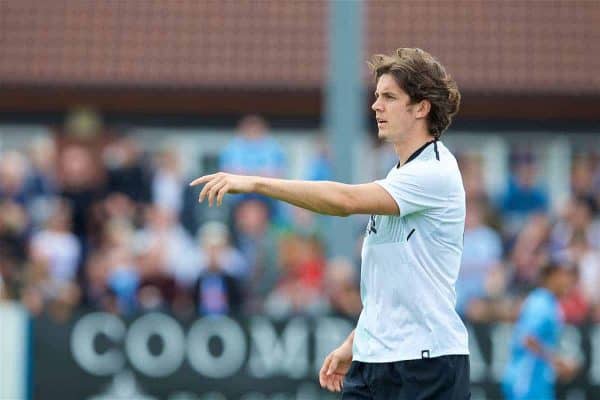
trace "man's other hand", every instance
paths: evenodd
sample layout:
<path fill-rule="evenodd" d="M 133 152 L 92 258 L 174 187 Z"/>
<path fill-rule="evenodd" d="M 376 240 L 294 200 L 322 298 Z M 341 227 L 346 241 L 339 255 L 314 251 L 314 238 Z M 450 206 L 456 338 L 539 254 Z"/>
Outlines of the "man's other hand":
<path fill-rule="evenodd" d="M 342 389 L 344 377 L 349 370 L 352 360 L 352 344 L 346 342 L 329 354 L 325 359 L 319 374 L 319 379 L 321 387 L 325 388 L 333 392 L 340 392 Z"/>

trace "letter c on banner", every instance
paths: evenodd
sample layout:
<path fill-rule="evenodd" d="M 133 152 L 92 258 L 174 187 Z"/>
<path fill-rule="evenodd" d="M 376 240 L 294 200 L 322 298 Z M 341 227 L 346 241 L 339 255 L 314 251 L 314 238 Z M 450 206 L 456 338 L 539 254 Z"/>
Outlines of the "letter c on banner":
<path fill-rule="evenodd" d="M 123 368 L 125 360 L 121 351 L 115 349 L 111 349 L 101 354 L 97 352 L 94 346 L 94 341 L 99 334 L 103 334 L 113 341 L 118 342 L 123 339 L 125 332 L 125 325 L 120 319 L 113 315 L 101 312 L 97 312 L 86 315 L 76 322 L 71 335 L 71 351 L 75 360 L 84 370 L 93 375 L 102 376 L 110 375 L 114 374 Z"/>
<path fill-rule="evenodd" d="M 224 378 L 232 375 L 240 369 L 246 357 L 246 339 L 242 330 L 238 323 L 230 318 L 229 317 L 206 317 L 195 322 L 188 333 L 188 341 L 187 345 L 189 362 L 196 371 L 205 376 L 211 378 Z M 223 352 L 218 356 L 214 356 L 209 349 L 209 340 L 213 337 L 218 337 L 222 342 Z"/>
<path fill-rule="evenodd" d="M 182 329 L 174 319 L 166 315 L 158 313 L 150 313 L 141 317 L 130 326 L 125 343 L 125 349 L 130 362 L 139 371 L 151 377 L 164 377 L 169 375 L 176 371 L 182 363 L 184 358 L 184 334 Z M 162 351 L 157 355 L 151 354 L 148 344 L 152 335 L 156 335 L 161 338 L 163 345 Z"/>

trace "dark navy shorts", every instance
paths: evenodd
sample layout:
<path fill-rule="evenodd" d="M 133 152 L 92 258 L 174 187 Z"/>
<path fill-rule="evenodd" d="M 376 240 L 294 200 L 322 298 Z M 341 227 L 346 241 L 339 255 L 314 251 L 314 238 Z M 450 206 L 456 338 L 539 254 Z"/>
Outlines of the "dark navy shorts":
<path fill-rule="evenodd" d="M 361 400 L 365 399 L 378 400 L 402 399 L 411 400 L 470 400 L 470 374 L 469 359 L 468 355 L 449 355 L 440 357 L 384 363 L 366 363 L 353 361 L 343 383 L 342 400 Z"/>

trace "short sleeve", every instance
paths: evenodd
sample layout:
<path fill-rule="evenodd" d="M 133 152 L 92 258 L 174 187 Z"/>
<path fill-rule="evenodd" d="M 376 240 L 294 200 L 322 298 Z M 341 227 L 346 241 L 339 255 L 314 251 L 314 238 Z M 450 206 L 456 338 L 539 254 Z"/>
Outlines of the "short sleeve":
<path fill-rule="evenodd" d="M 448 196 L 448 183 L 444 176 L 439 168 L 428 168 L 428 165 L 423 163 L 415 163 L 392 172 L 384 179 L 375 182 L 384 188 L 395 200 L 400 210 L 402 216 L 431 209 L 444 207 L 447 206 Z"/>
<path fill-rule="evenodd" d="M 229 144 L 219 155 L 219 169 L 226 171 L 233 171 L 234 155 L 234 150 L 232 144 Z"/>
<path fill-rule="evenodd" d="M 549 316 L 552 312 L 552 310 L 549 306 L 539 299 L 535 299 L 527 303 L 524 307 L 522 321 L 522 328 L 521 332 L 524 337 L 529 336 L 533 336 L 540 340 L 542 340 L 548 336 L 548 331 L 551 325 L 551 321 Z"/>

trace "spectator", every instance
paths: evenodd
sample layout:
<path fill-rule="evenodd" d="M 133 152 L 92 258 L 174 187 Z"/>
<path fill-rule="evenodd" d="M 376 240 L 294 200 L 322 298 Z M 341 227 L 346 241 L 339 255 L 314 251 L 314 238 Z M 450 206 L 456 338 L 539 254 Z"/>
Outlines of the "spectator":
<path fill-rule="evenodd" d="M 212 221 L 205 223 L 199 230 L 198 235 L 198 241 L 200 245 L 200 270 L 203 271 L 208 268 L 209 258 L 206 253 L 207 249 L 214 251 L 218 250 L 216 253 L 219 259 L 219 263 L 224 272 L 241 281 L 247 280 L 249 276 L 248 264 L 241 252 L 231 245 L 227 226 L 220 222 Z"/>
<path fill-rule="evenodd" d="M 570 244 L 563 251 L 556 253 L 556 258 L 571 263 L 577 267 L 578 275 L 577 283 L 574 287 L 572 291 L 561 300 L 561 304 L 564 314 L 565 321 L 571 323 L 582 323 L 590 316 L 595 319 L 599 316 L 600 296 L 598 289 L 600 286 L 600 253 L 589 245 L 584 231 L 579 230 L 572 233 Z"/>
<path fill-rule="evenodd" d="M 25 208 L 21 205 L 9 199 L 4 199 L 0 198 L 0 246 L 1 254 L 5 257 L 13 259 L 18 264 L 24 264 L 28 258 L 26 252 L 30 221 L 29 216 Z"/>
<path fill-rule="evenodd" d="M 329 261 L 326 268 L 324 281 L 325 287 L 325 293 L 330 313 L 350 318 L 357 319 L 362 309 L 362 305 L 358 288 L 358 282 L 356 269 L 349 260 L 342 258 L 336 258 Z"/>
<path fill-rule="evenodd" d="M 490 291 L 490 282 L 501 273 L 502 263 L 502 244 L 500 236 L 492 229 L 483 223 L 483 214 L 481 205 L 476 202 L 468 203 L 465 225 L 463 257 L 458 279 L 456 283 L 457 299 L 457 311 L 463 316 L 476 321 L 486 320 L 490 318 L 490 309 L 486 300 L 493 295 Z"/>
<path fill-rule="evenodd" d="M 316 214 L 300 207 L 296 207 L 286 204 L 281 204 L 286 210 L 286 215 L 288 215 L 295 229 L 302 234 L 318 234 L 324 232 L 325 228 L 331 221 L 331 217 Z M 333 167 L 329 148 L 324 136 L 319 136 L 316 141 L 316 151 L 313 157 L 309 160 L 305 174 L 306 180 L 332 180 L 334 175 Z"/>
<path fill-rule="evenodd" d="M 501 209 L 505 230 L 509 237 L 513 237 L 522 227 L 525 220 L 534 213 L 544 213 L 548 211 L 548 199 L 545 191 L 538 186 L 537 179 L 538 174 L 536 161 L 532 154 L 524 154 L 518 156 L 515 160 L 514 169 L 514 173 L 511 177 L 507 189 L 502 198 L 501 203 Z"/>
<path fill-rule="evenodd" d="M 138 253 L 158 264 L 160 269 L 167 275 L 172 276 L 179 285 L 188 285 L 196 278 L 197 274 L 195 267 L 195 247 L 192 239 L 180 223 L 172 210 L 158 206 L 152 206 L 146 210 L 146 225 L 136 233 L 134 246 Z"/>
<path fill-rule="evenodd" d="M 97 251 L 89 254 L 84 268 L 85 272 L 84 286 L 82 304 L 86 307 L 95 310 L 100 310 L 114 313 L 118 313 L 118 309 L 116 299 L 113 292 L 109 287 L 109 274 L 108 261 L 104 252 Z"/>
<path fill-rule="evenodd" d="M 52 207 L 52 199 L 56 197 L 59 189 L 56 167 L 57 160 L 55 142 L 49 137 L 37 137 L 32 142 L 28 150 L 28 155 L 31 162 L 31 168 L 28 175 L 26 183 L 27 191 L 30 197 L 28 204 L 28 209 L 31 214 L 33 225 L 40 226 L 48 211 L 48 207 Z"/>
<path fill-rule="evenodd" d="M 150 173 L 142 157 L 142 153 L 137 142 L 133 137 L 127 136 L 122 136 L 105 148 L 102 154 L 108 177 L 107 186 L 108 191 L 114 193 L 122 193 L 137 203 L 144 204 L 150 204 Z"/>
<path fill-rule="evenodd" d="M 267 133 L 268 127 L 266 121 L 260 117 L 255 115 L 243 117 L 238 126 L 238 134 L 226 147 L 220 156 L 220 162 L 219 169 L 228 172 L 246 175 L 259 175 L 273 177 L 281 177 L 285 175 L 285 155 L 280 145 L 272 136 Z"/>
<path fill-rule="evenodd" d="M 11 298 L 18 299 L 24 282 L 24 271 L 27 260 L 27 255 L 26 250 L 28 230 L 28 216 L 24 208 L 18 204 L 10 200 L 0 198 L 0 276 L 2 276 L 6 290 L 5 294 Z"/>
<path fill-rule="evenodd" d="M 332 162 L 329 147 L 324 137 L 320 136 L 317 140 L 316 145 L 316 153 L 311 157 L 307 167 L 306 179 L 311 180 L 332 180 L 334 175 Z"/>
<path fill-rule="evenodd" d="M 517 295 L 524 295 L 535 287 L 536 279 L 541 267 L 550 261 L 550 256 L 548 240 L 549 239 L 550 223 L 549 218 L 543 214 L 536 214 L 529 217 L 523 229 L 519 232 L 509 258 L 512 268 L 512 275 L 510 283 L 510 289 Z"/>
<path fill-rule="evenodd" d="M 238 203 L 233 211 L 233 229 L 236 247 L 240 250 L 248 264 L 249 274 L 248 290 L 249 294 L 248 306 L 250 311 L 260 311 L 262 302 L 275 286 L 279 277 L 279 272 L 277 266 L 277 257 L 278 235 L 269 222 L 269 207 L 260 197 L 244 196 Z"/>
<path fill-rule="evenodd" d="M 478 154 L 470 153 L 463 153 L 459 159 L 459 163 L 465 188 L 467 204 L 468 203 L 476 202 L 480 204 L 485 204 L 488 199 L 487 193 L 484 184 L 482 163 L 482 159 Z"/>
<path fill-rule="evenodd" d="M 26 272 L 23 291 L 22 295 L 24 303 L 30 312 L 37 315 L 45 311 L 53 318 L 60 322 L 67 320 L 80 301 L 81 291 L 78 285 L 72 281 L 64 281 L 53 279 L 45 265 L 40 263 L 33 262 L 29 264 Z"/>
<path fill-rule="evenodd" d="M 166 271 L 161 263 L 161 259 L 154 257 L 153 251 L 139 254 L 137 258 L 136 264 L 138 268 L 140 280 L 137 289 L 137 302 L 141 311 L 158 310 L 162 310 L 166 311 L 171 310 L 176 300 L 178 288 L 174 278 Z"/>
<path fill-rule="evenodd" d="M 81 246 L 74 234 L 70 231 L 71 221 L 71 210 L 67 202 L 61 199 L 55 199 L 52 203 L 52 211 L 45 223 L 44 229 L 34 234 L 31 238 L 29 260 L 26 283 L 24 291 L 25 302 L 32 313 L 37 314 L 45 310 L 54 318 L 59 321 L 64 321 L 70 316 L 73 310 L 80 302 L 82 293 L 76 280 L 81 254 Z"/>
<path fill-rule="evenodd" d="M 13 298 L 17 299 L 23 295 L 23 288 L 27 283 L 26 267 L 27 263 L 27 243 L 29 231 L 29 216 L 25 208 L 18 203 L 8 198 L 4 198 L 0 197 L 0 274 L 3 278 L 9 295 Z"/>
<path fill-rule="evenodd" d="M 554 252 L 560 251 L 565 249 L 571 241 L 573 236 L 577 232 L 583 234 L 590 246 L 600 248 L 600 222 L 593 219 L 596 212 L 595 204 L 592 198 L 583 196 L 577 196 L 570 200 L 563 211 L 561 217 L 552 230 L 551 239 L 551 245 Z"/>
<path fill-rule="evenodd" d="M 10 151 L 0 155 L 0 199 L 9 200 L 27 208 L 30 198 L 26 186 L 26 180 L 29 168 L 28 162 L 21 153 L 14 151 Z"/>
<path fill-rule="evenodd" d="M 130 315 L 137 311 L 139 307 L 137 293 L 140 286 L 141 277 L 140 268 L 133 251 L 134 229 L 127 221 L 119 220 L 112 220 L 107 223 L 102 251 L 105 255 L 105 267 L 108 271 L 107 282 L 108 292 L 113 295 L 116 302 L 116 307 L 121 315 Z"/>
<path fill-rule="evenodd" d="M 179 161 L 179 157 L 177 151 L 172 148 L 168 148 L 161 151 L 156 157 L 156 163 L 152 181 L 152 200 L 154 204 L 172 211 L 178 216 L 182 210 L 185 185 L 184 179 Z"/>
<path fill-rule="evenodd" d="M 574 234 L 569 251 L 572 261 L 576 263 L 579 273 L 578 286 L 587 302 L 591 305 L 593 313 L 592 316 L 595 321 L 600 321 L 600 251 L 592 247 L 583 233 Z"/>
<path fill-rule="evenodd" d="M 50 136 L 40 136 L 33 139 L 30 144 L 28 150 L 28 157 L 31 163 L 31 170 L 28 179 L 29 189 L 37 195 L 48 196 L 55 195 L 58 186 L 56 166 L 57 166 L 57 151 L 55 141 Z"/>
<path fill-rule="evenodd" d="M 33 262 L 43 264 L 48 271 L 49 277 L 52 281 L 62 282 L 71 282 L 75 281 L 81 256 L 81 246 L 76 237 L 71 231 L 71 210 L 68 204 L 62 199 L 58 199 L 54 201 L 53 212 L 49 217 L 43 230 L 34 234 L 31 240 L 31 249 L 30 258 Z"/>
<path fill-rule="evenodd" d="M 264 119 L 256 115 L 250 115 L 241 119 L 238 126 L 238 133 L 226 147 L 219 157 L 219 170 L 244 175 L 257 175 L 273 177 L 286 177 L 286 159 L 284 151 L 276 139 L 268 133 L 268 125 Z M 265 196 L 262 200 L 269 204 L 270 211 L 269 218 L 279 223 L 283 223 L 287 218 L 284 207 L 279 203 Z M 237 204 L 233 198 L 233 205 Z"/>
<path fill-rule="evenodd" d="M 240 255 L 229 246 L 226 226 L 218 222 L 209 222 L 201 227 L 199 234 L 199 241 L 201 246 L 202 260 L 200 267 L 201 272 L 194 286 L 193 297 L 198 314 L 207 315 L 238 314 L 242 308 L 243 304 L 242 292 L 240 282 L 233 274 L 244 276 L 244 265 Z"/>
<path fill-rule="evenodd" d="M 290 234 L 280 242 L 280 258 L 279 265 L 281 269 L 280 278 L 275 288 L 268 296 L 265 301 L 265 312 L 274 317 L 284 317 L 297 314 L 310 315 L 323 313 L 327 307 L 322 285 L 322 277 L 324 262 L 321 246 L 312 238 L 303 237 L 295 234 Z"/>
<path fill-rule="evenodd" d="M 593 197 L 593 193 L 594 187 L 593 183 L 594 175 L 594 170 L 591 157 L 584 155 L 579 155 L 574 158 L 571 170 L 571 191 L 574 196 L 579 197 Z"/>
<path fill-rule="evenodd" d="M 499 229 L 501 225 L 497 214 L 491 202 L 485 186 L 483 170 L 483 161 L 481 155 L 473 153 L 464 153 L 459 159 L 459 163 L 463 179 L 465 189 L 466 201 L 467 205 L 477 203 L 483 224 L 495 229 Z"/>
<path fill-rule="evenodd" d="M 86 250 L 87 242 L 96 231 L 91 224 L 92 207 L 97 203 L 101 201 L 103 196 L 103 190 L 99 187 L 100 183 L 98 176 L 101 173 L 95 170 L 91 152 L 85 147 L 78 145 L 68 145 L 63 151 L 60 156 L 60 176 L 62 189 L 60 195 L 68 201 L 72 210 L 73 233 L 77 236 L 84 247 L 84 251 Z"/>
<path fill-rule="evenodd" d="M 22 268 L 18 268 L 17 264 L 14 258 L 4 253 L 0 246 L 0 279 L 2 280 L 3 298 L 6 299 L 19 300 L 19 294 L 20 284 L 23 280 L 22 275 Z"/>
<path fill-rule="evenodd" d="M 126 195 L 121 193 L 116 192 L 114 193 L 108 193 L 101 206 L 94 209 L 97 215 L 93 216 L 97 219 L 104 222 L 114 220 L 121 220 L 126 221 L 132 224 L 141 224 L 137 205 L 132 199 Z"/>

